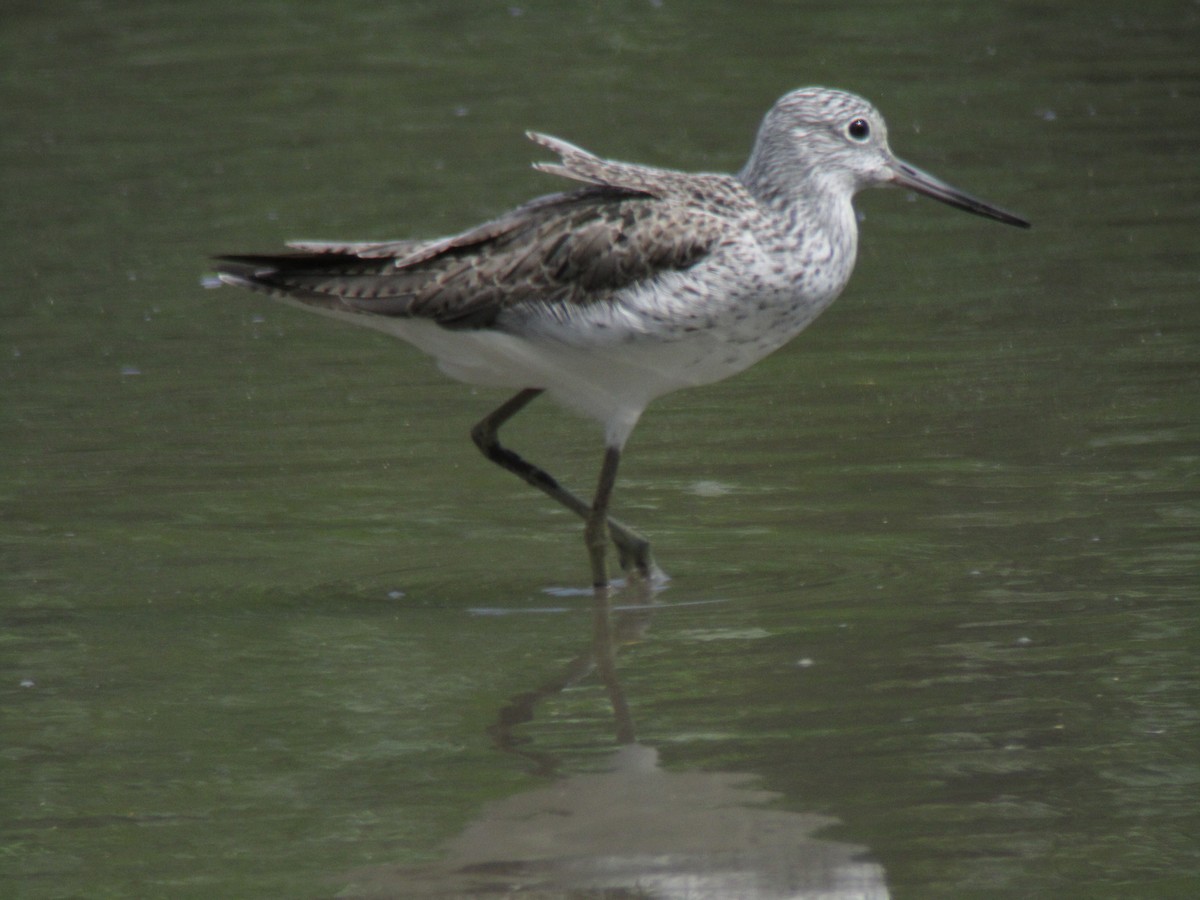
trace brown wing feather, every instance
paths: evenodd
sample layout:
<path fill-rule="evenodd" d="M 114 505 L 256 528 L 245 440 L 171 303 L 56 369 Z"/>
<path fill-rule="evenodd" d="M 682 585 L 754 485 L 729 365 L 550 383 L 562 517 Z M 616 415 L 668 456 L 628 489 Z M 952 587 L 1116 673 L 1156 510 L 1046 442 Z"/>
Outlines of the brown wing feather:
<path fill-rule="evenodd" d="M 300 252 L 271 256 L 224 256 L 219 271 L 226 281 L 265 292 L 284 295 L 315 305 L 379 315 L 430 318 L 449 328 L 491 327 L 502 310 L 518 304 L 575 304 L 604 302 L 618 290 L 668 269 L 684 269 L 699 261 L 719 237 L 718 222 L 698 208 L 686 227 L 678 227 L 689 212 L 679 198 L 657 198 L 641 191 L 609 186 L 597 186 L 537 199 L 500 218 L 453 237 L 437 241 L 378 244 L 299 244 Z"/>

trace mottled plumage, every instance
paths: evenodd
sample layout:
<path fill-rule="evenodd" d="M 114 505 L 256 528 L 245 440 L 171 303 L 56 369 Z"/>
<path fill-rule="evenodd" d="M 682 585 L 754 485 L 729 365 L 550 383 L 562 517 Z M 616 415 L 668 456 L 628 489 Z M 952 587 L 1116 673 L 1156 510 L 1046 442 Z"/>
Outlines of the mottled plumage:
<path fill-rule="evenodd" d="M 888 148 L 883 118 L 868 102 L 845 92 L 810 87 L 782 97 L 764 118 L 748 163 L 737 175 L 695 174 L 604 160 L 561 140 L 530 132 L 531 140 L 558 155 L 560 162 L 536 164 L 541 171 L 583 183 L 584 187 L 534 200 L 500 217 L 448 238 L 371 243 L 293 242 L 285 255 L 221 257 L 220 279 L 398 336 L 432 354 L 447 373 L 468 383 L 519 388 L 522 392 L 475 427 L 474 438 L 485 454 L 585 517 L 594 582 L 604 584 L 605 531 L 610 531 L 626 567 L 649 574 L 652 567 L 646 540 L 606 515 L 620 451 L 647 403 L 666 392 L 721 379 L 742 370 L 792 338 L 841 293 L 852 271 L 858 241 L 852 198 L 860 188 L 892 182 L 969 211 L 1013 225 L 1028 226 L 1024 220 L 977 200 L 896 159 Z M 497 442 L 497 428 L 543 390 L 604 424 L 608 449 L 597 495 L 589 505 Z"/>

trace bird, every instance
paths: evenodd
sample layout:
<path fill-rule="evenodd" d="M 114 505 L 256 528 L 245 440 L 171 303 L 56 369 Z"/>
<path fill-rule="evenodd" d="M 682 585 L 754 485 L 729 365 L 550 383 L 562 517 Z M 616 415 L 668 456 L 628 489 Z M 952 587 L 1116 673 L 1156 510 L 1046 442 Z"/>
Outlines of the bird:
<path fill-rule="evenodd" d="M 851 277 L 857 251 L 858 223 L 852 200 L 862 188 L 895 185 L 1000 223 L 1028 229 L 1030 221 L 960 190 L 893 155 L 884 119 L 872 103 L 847 91 L 810 86 L 784 94 L 764 115 L 745 166 L 735 174 L 695 173 L 608 160 L 556 137 L 530 131 L 526 136 L 558 161 L 533 163 L 536 170 L 574 182 L 567 190 L 538 197 L 492 220 L 444 238 L 376 241 L 290 241 L 281 253 L 216 256 L 219 281 L 400 338 L 433 357 L 448 376 L 473 385 L 517 391 L 472 428 L 471 437 L 484 456 L 582 517 L 593 588 L 600 592 L 610 585 L 607 555 L 611 540 L 626 576 L 650 581 L 664 579 L 645 536 L 609 512 L 624 446 L 648 404 L 662 395 L 732 377 L 789 342 L 835 300 Z M 501 427 L 543 393 L 602 426 L 605 448 L 594 493 L 587 501 L 498 440 Z"/>

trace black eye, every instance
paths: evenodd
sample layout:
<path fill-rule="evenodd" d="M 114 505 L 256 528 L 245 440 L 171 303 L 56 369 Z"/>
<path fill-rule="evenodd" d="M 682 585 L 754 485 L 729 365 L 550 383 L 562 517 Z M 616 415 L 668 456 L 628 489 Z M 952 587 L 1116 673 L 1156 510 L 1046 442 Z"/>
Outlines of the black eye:
<path fill-rule="evenodd" d="M 854 141 L 864 141 L 870 136 L 870 127 L 868 122 L 862 118 L 857 118 L 851 121 L 847 127 L 847 133 Z"/>

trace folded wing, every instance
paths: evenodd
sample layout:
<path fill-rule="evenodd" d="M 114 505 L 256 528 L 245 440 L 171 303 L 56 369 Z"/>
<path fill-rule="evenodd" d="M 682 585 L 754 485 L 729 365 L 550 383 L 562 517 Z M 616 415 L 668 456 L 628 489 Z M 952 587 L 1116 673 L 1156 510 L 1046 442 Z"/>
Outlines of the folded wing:
<path fill-rule="evenodd" d="M 706 256 L 721 237 L 722 223 L 695 197 L 695 176 L 602 160 L 572 145 L 541 135 L 531 135 L 532 140 L 559 153 L 561 164 L 541 164 L 537 167 L 587 184 L 577 190 L 538 198 L 496 219 L 450 237 L 429 241 L 353 242 L 293 242 L 288 253 L 276 255 L 236 255 L 219 257 L 218 273 L 224 282 L 326 308 L 372 315 L 428 318 L 448 328 L 493 328 L 504 309 L 524 304 L 572 305 L 606 302 L 622 289 L 672 270 L 688 269 Z M 721 176 L 711 176 L 710 188 L 736 189 Z"/>

